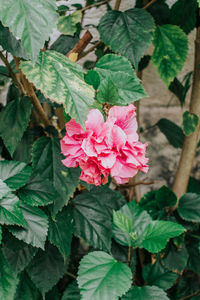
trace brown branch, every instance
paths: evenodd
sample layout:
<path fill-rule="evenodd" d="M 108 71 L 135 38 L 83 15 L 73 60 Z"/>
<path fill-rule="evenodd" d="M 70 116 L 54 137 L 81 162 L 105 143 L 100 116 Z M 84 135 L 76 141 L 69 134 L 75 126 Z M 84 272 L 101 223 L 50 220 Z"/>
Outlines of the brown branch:
<path fill-rule="evenodd" d="M 196 292 L 192 294 L 179 299 L 177 300 L 189 300 L 193 297 L 200 295 L 200 290 L 196 291 Z"/>
<path fill-rule="evenodd" d="M 105 0 L 103 1 L 97 2 L 93 4 L 89 5 L 85 7 L 80 10 L 82 12 L 96 6 L 102 5 L 107 3 L 111 0 Z"/>
<path fill-rule="evenodd" d="M 91 47 L 86 51 L 80 54 L 78 58 L 79 59 L 83 58 L 84 57 L 93 51 L 98 45 L 102 43 L 102 41 L 99 41 L 97 42 Z"/>
<path fill-rule="evenodd" d="M 200 124 L 199 124 L 194 132 L 188 136 L 185 137 L 181 155 L 178 167 L 176 174 L 174 183 L 173 188 L 174 193 L 177 195 L 178 200 L 176 204 L 171 210 L 175 210 L 178 206 L 180 197 L 186 192 L 188 183 L 194 160 L 199 136 Z M 200 27 L 198 27 L 196 32 L 195 51 L 194 71 L 193 76 L 193 80 L 191 97 L 190 102 L 190 113 L 194 113 L 200 117 L 200 67 L 199 69 L 200 61 Z"/>
<path fill-rule="evenodd" d="M 82 52 L 87 46 L 92 39 L 93 37 L 89 31 L 86 31 L 86 32 L 83 36 L 77 43 L 73 48 L 73 49 L 68 52 L 66 56 L 70 59 L 75 62 L 77 61 L 79 56 Z"/>
<path fill-rule="evenodd" d="M 133 183 L 127 184 L 122 184 L 118 186 L 125 188 L 134 187 L 138 185 L 151 185 L 156 183 L 156 181 L 152 180 L 153 181 L 145 182 L 144 180 L 142 181 L 138 181 Z"/>
<path fill-rule="evenodd" d="M 143 9 L 147 9 L 148 8 L 158 0 L 152 0 L 144 6 Z"/>
<path fill-rule="evenodd" d="M 25 91 L 25 95 L 29 96 L 30 97 L 35 108 L 41 120 L 45 126 L 46 127 L 50 125 L 52 125 L 51 124 L 44 111 L 43 108 L 36 95 L 32 85 L 25 76 L 22 72 L 20 68 L 20 59 L 16 57 L 14 57 L 14 62 L 15 60 L 16 67 L 19 72 L 23 85 L 23 87 Z"/>
<path fill-rule="evenodd" d="M 121 0 L 116 0 L 114 8 L 114 10 L 119 10 L 120 4 L 121 4 Z"/>

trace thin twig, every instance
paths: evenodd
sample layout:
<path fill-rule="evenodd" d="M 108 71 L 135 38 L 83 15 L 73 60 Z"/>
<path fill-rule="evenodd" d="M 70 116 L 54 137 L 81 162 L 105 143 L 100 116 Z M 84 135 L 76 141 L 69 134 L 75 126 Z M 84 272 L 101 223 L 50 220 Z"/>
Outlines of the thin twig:
<path fill-rule="evenodd" d="M 116 0 L 114 8 L 114 10 L 119 10 L 120 4 L 121 4 L 121 0 Z"/>
<path fill-rule="evenodd" d="M 143 180 L 139 181 L 138 181 L 134 183 L 128 184 L 122 184 L 119 186 L 125 188 L 134 187 L 138 185 L 151 185 L 156 183 L 156 181 L 154 180 L 147 182 L 146 182 Z"/>
<path fill-rule="evenodd" d="M 143 9 L 147 9 L 148 8 L 158 0 L 152 0 L 144 6 Z"/>
<path fill-rule="evenodd" d="M 193 297 L 200 295 L 200 290 L 196 291 L 196 292 L 192 294 L 179 299 L 177 300 L 189 300 Z"/>
<path fill-rule="evenodd" d="M 86 51 L 80 54 L 78 59 L 80 59 L 84 57 L 94 50 L 98 45 L 102 43 L 102 41 L 99 41 L 97 42 L 91 47 Z"/>
<path fill-rule="evenodd" d="M 130 245 L 128 248 L 128 261 L 127 261 L 129 268 L 131 264 L 132 255 L 132 251 L 133 249 Z"/>
<path fill-rule="evenodd" d="M 68 272 L 65 274 L 71 277 L 71 278 L 76 279 L 77 277 L 73 274 L 69 272 Z"/>
<path fill-rule="evenodd" d="M 105 0 L 103 1 L 97 2 L 93 4 L 89 5 L 85 7 L 80 10 L 82 12 L 96 6 L 102 5 L 107 3 L 111 0 Z"/>

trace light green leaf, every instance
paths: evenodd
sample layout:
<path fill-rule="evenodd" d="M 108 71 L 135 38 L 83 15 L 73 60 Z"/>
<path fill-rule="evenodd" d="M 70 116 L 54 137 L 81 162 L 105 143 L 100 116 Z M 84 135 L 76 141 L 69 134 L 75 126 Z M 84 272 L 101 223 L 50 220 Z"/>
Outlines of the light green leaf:
<path fill-rule="evenodd" d="M 178 209 L 178 213 L 182 219 L 187 220 L 185 221 L 200 222 L 200 195 L 195 193 L 185 193 L 180 199 Z"/>
<path fill-rule="evenodd" d="M 34 176 L 36 177 L 32 177 L 29 181 L 24 187 L 19 190 L 18 195 L 24 202 L 32 206 L 45 206 L 53 202 L 58 196 L 58 194 L 55 189 L 51 182 L 47 179 L 44 179 L 39 176 Z"/>
<path fill-rule="evenodd" d="M 142 247 L 143 247 L 150 252 L 155 253 L 159 252 L 161 250 L 166 246 L 167 242 L 170 238 L 178 236 L 183 233 L 185 231 L 184 227 L 179 224 L 168 221 L 153 221 L 146 227 L 145 231 L 145 235 L 144 239 L 142 243 Z"/>
<path fill-rule="evenodd" d="M 91 299 L 96 300 L 109 299 L 116 300 L 124 294 L 131 286 L 132 276 L 131 271 L 124 263 L 118 262 L 112 257 L 106 253 L 101 251 L 95 251 L 87 255 L 81 260 L 78 273 L 78 277 L 77 279 L 80 290 L 82 296 L 81 300 L 86 300 Z"/>
<path fill-rule="evenodd" d="M 93 104 L 94 91 L 92 87 L 86 84 L 84 80 L 84 74 L 82 69 L 79 65 L 72 62 L 66 57 L 58 52 L 52 51 L 46 51 L 40 53 L 39 59 L 38 63 L 34 64 L 30 61 L 21 62 L 20 67 L 23 72 L 26 76 L 30 82 L 34 83 L 35 87 L 40 90 L 49 98 L 59 104 L 63 104 L 67 113 L 79 123 L 84 127 L 84 122 L 86 119 L 88 113 Z"/>
<path fill-rule="evenodd" d="M 20 41 L 17 40 L 9 30 L 9 28 L 3 26 L 1 22 L 0 23 L 0 44 L 4 50 L 8 51 L 9 52 L 14 56 L 22 58 L 27 59 L 29 58 L 27 54 L 22 46 Z"/>
<path fill-rule="evenodd" d="M 19 284 L 18 284 L 16 292 L 14 299 L 15 300 L 38 300 L 39 298 L 39 292 L 31 280 L 26 272 L 22 272 L 24 273 L 21 273 Z"/>
<path fill-rule="evenodd" d="M 1 199 L 7 195 L 7 194 L 11 193 L 11 191 L 9 187 L 8 188 L 7 184 L 5 184 L 0 178 L 0 199 Z"/>
<path fill-rule="evenodd" d="M 4 161 L 0 161 L 0 178 L 12 189 L 17 189 L 25 185 L 26 183 L 29 179 L 32 171 L 32 168 L 24 163 L 22 162 L 13 161 L 9 161 L 3 160 Z"/>
<path fill-rule="evenodd" d="M 61 212 L 57 214 L 55 220 L 49 219 L 49 227 L 48 238 L 50 242 L 56 246 L 64 257 L 66 259 L 69 255 L 71 247 L 72 236 L 74 227 L 72 216 L 72 212 L 68 208 L 64 208 Z"/>
<path fill-rule="evenodd" d="M 166 290 L 172 287 L 174 283 L 178 276 L 179 275 L 170 271 L 165 268 L 157 261 L 155 264 L 149 264 L 144 267 L 142 271 L 143 277 L 145 281 L 148 285 L 155 286 L 156 286 L 164 290 Z"/>
<path fill-rule="evenodd" d="M 29 275 L 33 282 L 43 295 L 51 289 L 63 276 L 67 271 L 68 262 L 64 262 L 64 260 L 57 248 L 52 245 L 48 244 L 46 247 L 45 251 L 39 250 L 37 254 L 27 268 L 27 271 Z"/>
<path fill-rule="evenodd" d="M 132 226 L 131 231 L 134 235 L 131 235 L 123 230 L 120 229 L 114 222 L 112 230 L 113 234 L 115 240 L 122 245 L 127 246 L 137 247 L 137 246 L 141 245 L 142 241 L 144 238 L 144 232 L 149 223 L 151 223 L 151 217 L 136 204 L 135 201 L 133 201 L 129 203 L 124 205 L 117 213 L 119 213 L 123 215 L 130 220 L 131 220 Z"/>
<path fill-rule="evenodd" d="M 12 156 L 28 125 L 30 118 L 31 111 L 32 107 L 32 103 L 28 97 L 24 97 L 21 99 L 17 99 L 10 102 L 4 107 L 0 113 L 0 135 L 2 138 L 6 147 Z M 2 0 L 0 0 L 1 3 Z"/>
<path fill-rule="evenodd" d="M 117 105 L 125 105 L 133 102 L 147 96 L 146 94 L 129 61 L 124 57 L 112 54 L 109 54 L 104 56 L 97 62 L 95 71 L 96 70 L 100 77 L 101 83 L 105 81 L 111 80 L 118 90 L 118 101 L 114 103 Z M 101 89 L 101 85 L 100 83 L 99 89 Z"/>
<path fill-rule="evenodd" d="M 48 219 L 44 212 L 40 209 L 36 207 L 32 207 L 26 204 L 21 204 L 20 206 L 22 210 L 24 218 L 27 224 L 26 228 L 10 228 L 9 230 L 14 236 L 20 240 L 22 240 L 26 243 L 36 247 L 39 248 L 44 249 L 44 246 L 48 230 Z"/>
<path fill-rule="evenodd" d="M 72 37 L 77 30 L 77 25 L 80 21 L 81 23 L 82 16 L 82 12 L 80 11 L 76 11 L 71 14 L 72 15 L 65 16 L 61 16 L 58 21 L 57 27 L 58 31 L 59 31 L 63 34 L 68 35 L 72 35 Z"/>
<path fill-rule="evenodd" d="M 118 99 L 119 97 L 118 92 L 118 88 L 113 83 L 109 77 L 108 79 L 104 79 L 101 83 L 97 93 L 97 100 L 101 103 L 108 103 L 112 105 L 118 103 Z"/>
<path fill-rule="evenodd" d="M 154 20 L 150 14 L 146 11 L 138 8 L 134 8 L 123 12 L 114 10 L 109 11 L 101 18 L 98 29 L 99 29 L 101 39 L 106 45 L 110 46 L 113 51 L 118 52 L 123 55 L 127 57 L 135 67 L 137 69 L 139 61 L 143 56 L 148 46 L 150 45 L 155 27 Z"/>
<path fill-rule="evenodd" d="M 58 139 L 50 138 L 46 137 L 42 137 L 35 142 L 33 146 L 32 160 L 33 164 L 33 168 L 34 174 L 37 174 L 44 178 L 48 179 L 53 182 L 53 187 L 58 191 L 59 196 L 54 202 L 52 210 L 55 215 L 59 210 L 61 210 L 64 205 L 68 203 L 69 198 L 71 197 L 75 190 L 78 185 L 78 179 L 80 175 L 80 172 L 78 168 L 72 169 L 74 168 L 68 168 L 63 165 L 61 161 L 64 157 L 61 154 L 60 143 Z"/>
<path fill-rule="evenodd" d="M 123 231 L 127 233 L 133 232 L 132 231 L 132 220 L 126 216 L 119 212 L 115 211 L 113 211 L 113 223 L 119 228 Z"/>
<path fill-rule="evenodd" d="M 183 126 L 185 135 L 188 136 L 195 131 L 197 126 L 198 126 L 199 121 L 199 117 L 195 114 L 191 113 L 187 111 L 185 111 L 183 115 Z"/>
<path fill-rule="evenodd" d="M 26 51 L 31 56 L 32 60 L 36 60 L 37 57 L 40 50 L 44 46 L 44 42 L 48 39 L 53 30 L 56 26 L 58 16 L 56 12 L 56 6 L 54 0 L 47 0 L 43 1 L 37 0 L 0 0 L 0 5 L 1 9 L 0 14 L 0 20 L 2 21 L 3 25 L 9 27 L 14 36 L 22 40 L 22 45 Z"/>
<path fill-rule="evenodd" d="M 76 280 L 74 281 L 70 284 L 69 284 L 64 292 L 63 296 L 62 296 L 61 300 L 78 300 L 82 299 L 79 297 L 81 297 L 79 287 L 78 289 L 78 285 L 76 281 Z"/>
<path fill-rule="evenodd" d="M 128 300 L 132 299 L 137 300 L 162 300 L 169 300 L 169 299 L 166 294 L 163 290 L 155 286 L 142 286 L 144 287 L 133 286 L 129 292 L 123 297 L 122 296 L 122 300 Z"/>
<path fill-rule="evenodd" d="M 159 120 L 159 121 L 156 125 L 159 127 L 160 131 L 164 134 L 171 145 L 176 148 L 181 148 L 183 147 L 184 139 L 184 134 L 182 128 L 177 125 L 173 122 L 167 119 L 163 118 Z"/>
<path fill-rule="evenodd" d="M 197 6 L 197 1 L 195 0 L 189 0 L 191 1 L 185 0 L 179 0 L 175 2 L 171 8 L 170 15 L 170 23 L 178 26 L 183 29 L 183 31 L 187 34 L 191 32 L 195 27 L 196 26 Z M 186 19 L 187 21 L 187 22 L 185 21 Z"/>
<path fill-rule="evenodd" d="M 198 5 L 200 8 L 200 0 L 196 0 L 198 1 Z"/>
<path fill-rule="evenodd" d="M 26 226 L 26 223 L 23 216 L 22 211 L 20 207 L 20 203 L 18 197 L 10 192 L 7 192 L 0 200 L 0 224 L 13 225 L 15 224 L 21 226 Z M 1 193 L 3 189 L 1 186 Z M 1 179 L 0 181 L 1 183 Z"/>
<path fill-rule="evenodd" d="M 16 276 L 8 264 L 5 258 L 2 253 L 1 248 L 0 250 L 0 267 L 1 265 L 0 272 L 0 299 L 3 300 L 13 300 L 16 289 L 16 288 L 18 281 L 17 277 Z"/>
<path fill-rule="evenodd" d="M 187 36 L 178 26 L 168 24 L 157 27 L 155 32 L 153 41 L 155 48 L 152 58 L 152 62 L 158 69 L 160 76 L 168 87 L 170 83 L 174 79 L 183 66 L 187 56 L 188 47 Z"/>

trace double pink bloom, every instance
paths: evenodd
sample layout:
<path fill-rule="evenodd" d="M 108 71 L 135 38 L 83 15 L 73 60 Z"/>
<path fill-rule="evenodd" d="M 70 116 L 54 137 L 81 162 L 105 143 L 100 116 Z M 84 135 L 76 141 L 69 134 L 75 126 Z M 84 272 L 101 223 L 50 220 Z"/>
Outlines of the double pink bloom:
<path fill-rule="evenodd" d="M 73 119 L 66 123 L 66 135 L 61 141 L 61 148 L 62 152 L 66 158 L 62 161 L 65 166 L 70 167 L 75 167 L 80 166 L 82 171 L 81 174 L 80 179 L 90 184 L 98 185 L 107 183 L 109 173 L 115 179 L 118 184 L 127 183 L 131 177 L 135 176 L 139 170 L 146 173 L 149 170 L 147 164 L 148 160 L 145 156 L 145 154 L 147 143 L 143 144 L 138 141 L 136 114 L 134 105 L 124 106 L 126 107 L 113 106 L 110 110 L 106 122 L 104 122 L 103 116 L 99 110 L 93 108 L 89 113 L 85 123 L 86 131 Z"/>

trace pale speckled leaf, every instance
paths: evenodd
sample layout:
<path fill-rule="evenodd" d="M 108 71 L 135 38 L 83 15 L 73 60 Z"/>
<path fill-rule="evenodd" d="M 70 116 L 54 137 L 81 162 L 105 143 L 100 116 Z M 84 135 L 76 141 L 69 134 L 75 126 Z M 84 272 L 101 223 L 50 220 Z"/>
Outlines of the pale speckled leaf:
<path fill-rule="evenodd" d="M 79 65 L 72 62 L 66 57 L 60 53 L 53 51 L 46 51 L 40 53 L 39 59 L 39 63 L 34 64 L 30 61 L 25 61 L 20 64 L 21 69 L 31 83 L 32 82 L 39 89 L 48 97 L 53 101 L 64 105 L 66 113 L 67 113 L 84 127 L 84 122 L 86 119 L 88 113 L 94 102 L 94 92 L 93 88 L 85 83 L 83 69 Z"/>
<path fill-rule="evenodd" d="M 168 87 L 171 81 L 172 82 L 175 77 L 182 68 L 186 59 L 188 50 L 188 42 L 186 34 L 179 27 L 175 25 L 170 25 L 166 24 L 168 25 L 158 26 L 156 29 L 153 42 L 155 49 L 153 53 L 152 60 L 153 64 L 158 68 L 159 75 Z"/>
<path fill-rule="evenodd" d="M 58 21 L 57 28 L 61 33 L 67 35 L 72 35 L 72 37 L 77 30 L 77 24 L 81 21 L 82 15 L 81 11 L 76 11 L 71 14 L 72 15 L 65 16 L 61 16 Z"/>
<path fill-rule="evenodd" d="M 0 0 L 0 20 L 2 21 L 3 25 L 9 27 L 14 36 L 20 39 L 24 48 L 30 55 L 33 60 L 37 60 L 36 59 L 41 48 L 43 48 L 44 43 L 49 37 L 52 31 L 56 26 L 58 15 L 56 12 L 55 0 Z"/>

